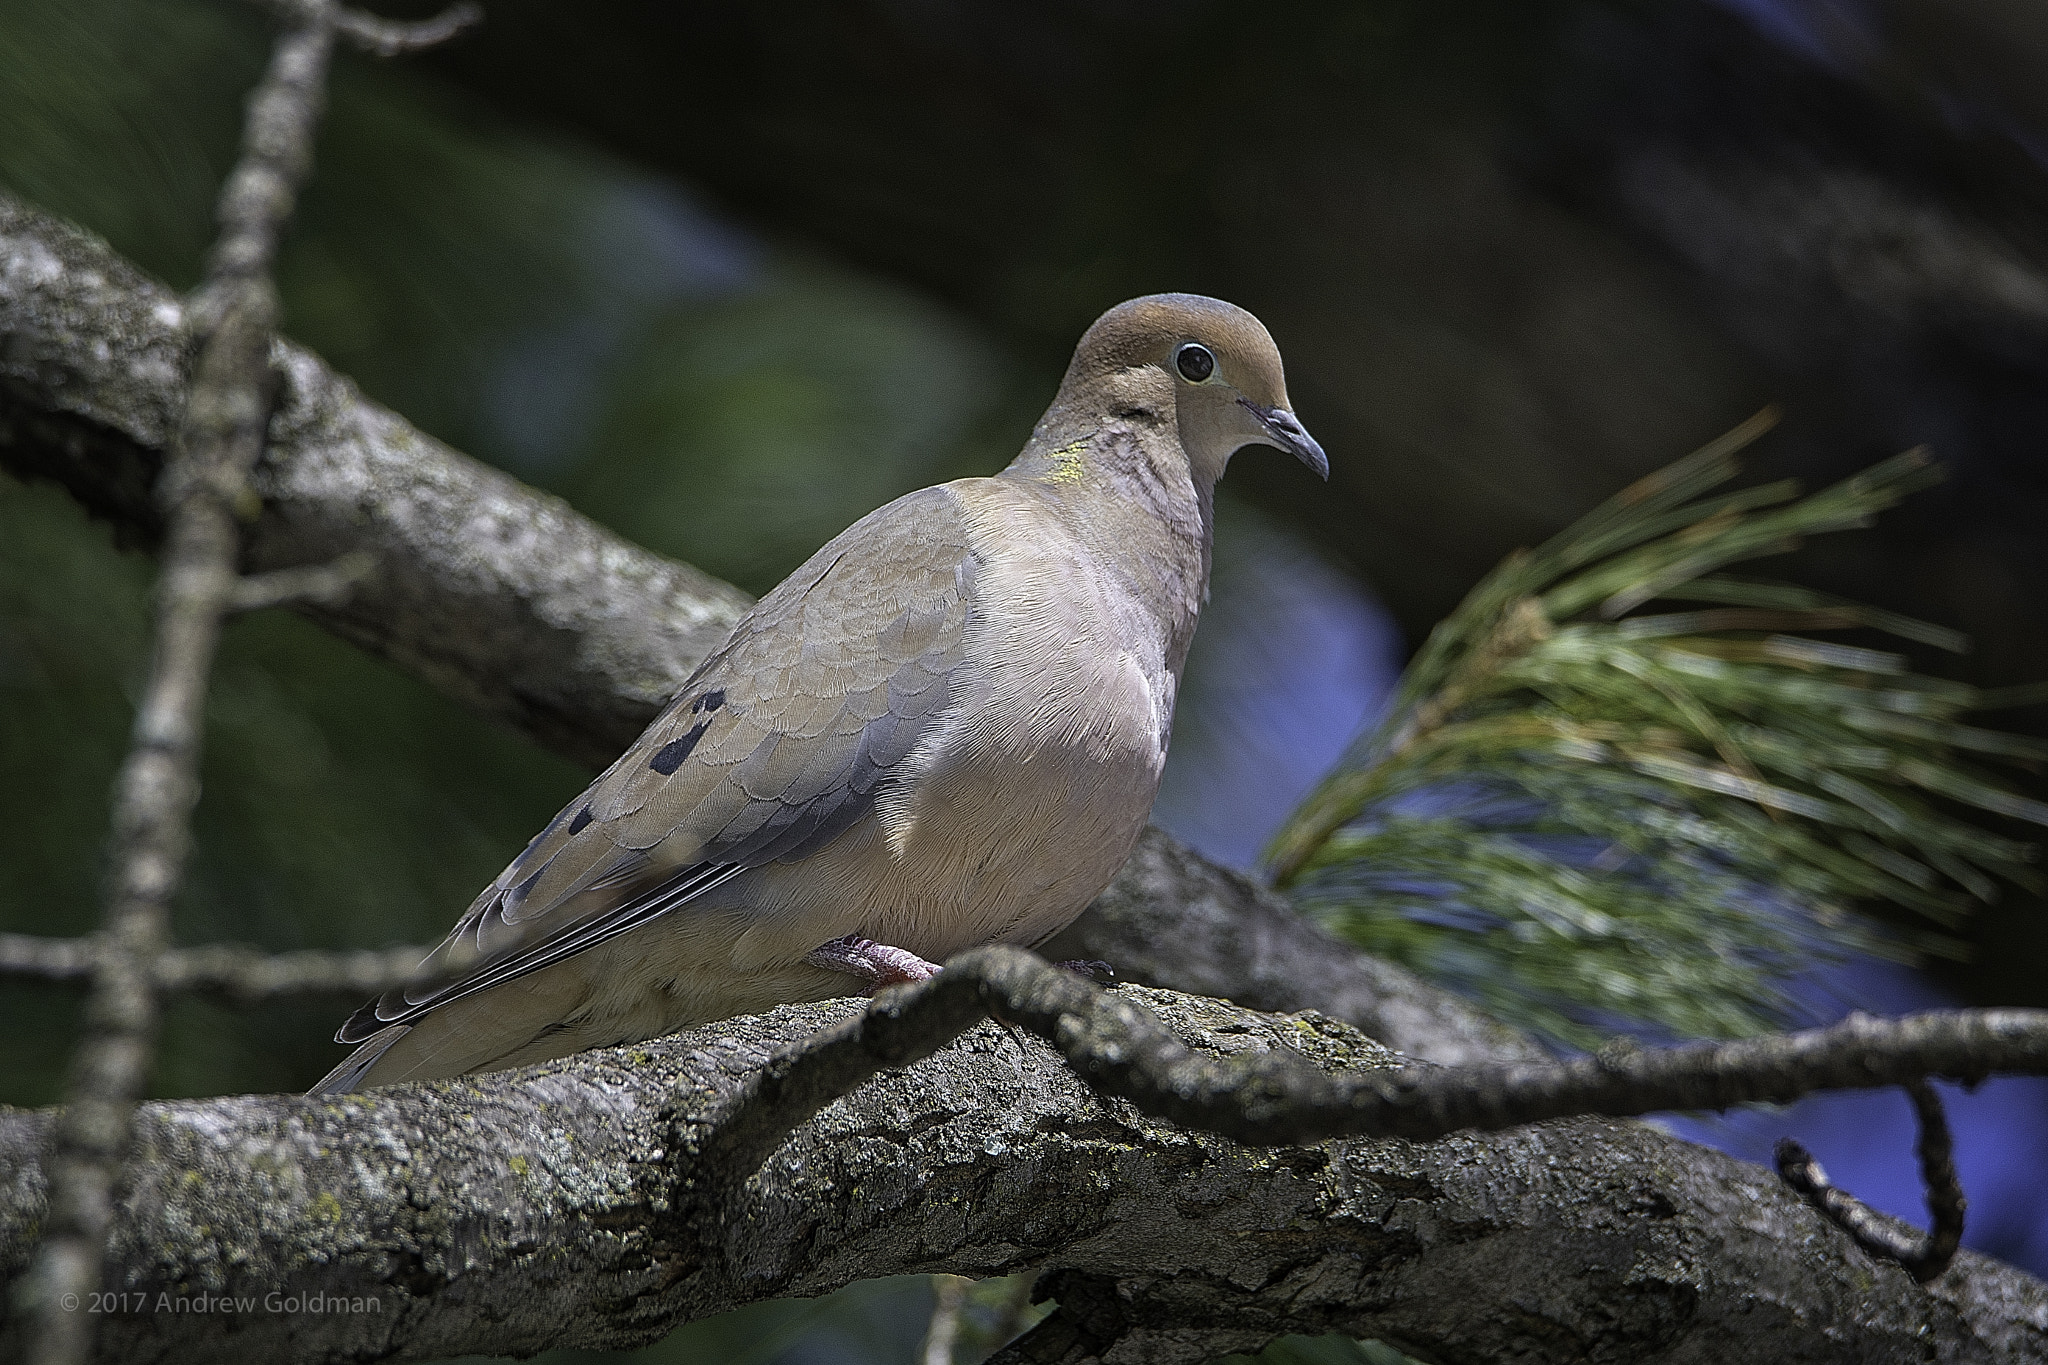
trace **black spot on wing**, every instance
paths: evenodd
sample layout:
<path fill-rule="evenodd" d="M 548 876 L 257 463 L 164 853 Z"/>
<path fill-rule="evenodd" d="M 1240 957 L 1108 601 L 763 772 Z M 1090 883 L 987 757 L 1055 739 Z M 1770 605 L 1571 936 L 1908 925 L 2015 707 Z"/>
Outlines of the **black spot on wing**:
<path fill-rule="evenodd" d="M 567 831 L 570 836 L 578 834 L 592 822 L 593 818 L 591 808 L 586 804 L 576 816 Z"/>
<path fill-rule="evenodd" d="M 724 703 L 726 699 L 724 689 L 713 689 L 691 703 L 690 709 L 693 713 L 717 711 Z"/>
<path fill-rule="evenodd" d="M 495 908 L 478 917 L 474 931 L 477 950 L 487 955 L 503 936 L 502 932 L 517 924 L 522 917 L 522 910 L 539 881 L 553 861 L 552 857 L 543 861 L 525 878 L 498 897 Z"/>
<path fill-rule="evenodd" d="M 664 745 L 651 760 L 649 766 L 655 771 L 665 776 L 673 774 L 690 754 L 709 727 L 710 720 L 701 721 L 682 736 Z"/>

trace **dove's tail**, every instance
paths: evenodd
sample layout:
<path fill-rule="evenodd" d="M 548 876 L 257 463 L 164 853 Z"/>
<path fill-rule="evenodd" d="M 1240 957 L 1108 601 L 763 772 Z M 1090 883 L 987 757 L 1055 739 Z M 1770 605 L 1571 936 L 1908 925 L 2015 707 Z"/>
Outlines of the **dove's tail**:
<path fill-rule="evenodd" d="M 365 1076 L 392 1046 L 412 1030 L 409 1024 L 394 1024 L 373 1035 L 309 1090 L 309 1094 L 342 1094 L 358 1090 Z"/>

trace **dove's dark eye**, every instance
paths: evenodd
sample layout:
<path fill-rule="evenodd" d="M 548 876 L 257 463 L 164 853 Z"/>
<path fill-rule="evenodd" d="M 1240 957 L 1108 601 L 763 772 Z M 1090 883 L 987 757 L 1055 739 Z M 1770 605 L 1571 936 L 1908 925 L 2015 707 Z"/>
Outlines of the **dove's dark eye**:
<path fill-rule="evenodd" d="M 1208 379 L 1214 372 L 1216 363 L 1213 354 L 1205 347 L 1198 343 L 1187 343 L 1180 348 L 1176 356 L 1175 363 L 1180 375 L 1190 382 L 1200 383 Z"/>

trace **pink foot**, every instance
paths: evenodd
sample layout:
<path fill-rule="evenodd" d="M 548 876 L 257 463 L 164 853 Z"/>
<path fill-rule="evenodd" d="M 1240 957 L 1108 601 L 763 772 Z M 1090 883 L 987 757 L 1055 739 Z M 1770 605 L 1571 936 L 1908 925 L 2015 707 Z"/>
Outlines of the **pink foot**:
<path fill-rule="evenodd" d="M 854 975 L 872 983 L 876 989 L 892 985 L 925 981 L 937 975 L 941 968 L 904 949 L 878 943 L 856 934 L 850 934 L 824 944 L 807 955 L 804 960 L 812 965 Z"/>

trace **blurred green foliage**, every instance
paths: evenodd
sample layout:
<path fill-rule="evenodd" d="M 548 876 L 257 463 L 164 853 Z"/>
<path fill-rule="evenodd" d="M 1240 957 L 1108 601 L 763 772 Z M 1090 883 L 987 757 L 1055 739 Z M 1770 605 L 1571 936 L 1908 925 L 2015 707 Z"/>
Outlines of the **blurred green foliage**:
<path fill-rule="evenodd" d="M 580 508 L 642 544 L 709 569 L 759 594 L 857 516 L 912 487 L 991 469 L 1008 460 L 991 431 L 978 441 L 1000 391 L 998 356 L 971 329 L 891 288 L 812 264 L 776 267 L 759 286 L 732 297 L 655 316 L 622 347 L 619 367 L 606 377 L 594 446 L 562 488 Z"/>
<path fill-rule="evenodd" d="M 1966 645 L 1954 631 L 1795 587 L 1720 575 L 1725 565 L 1787 551 L 1806 536 L 1859 527 L 1939 475 L 1923 452 L 1909 452 L 1806 498 L 1791 481 L 1705 496 L 1736 475 L 1735 452 L 1776 419 L 1769 414 L 1622 492 L 1535 550 L 1513 555 L 1440 624 L 1406 671 L 1387 716 L 1291 818 L 1274 844 L 1274 862 L 1304 908 L 1362 946 L 1478 995 L 1497 1015 L 1571 1046 L 1592 1047 L 1616 1027 L 1644 1022 L 1681 1036 L 1731 1036 L 1782 1026 L 1793 1009 L 1786 986 L 1801 969 L 1851 953 L 1963 953 L 1954 932 L 2009 884 L 2040 893 L 2037 844 L 1986 827 L 1995 818 L 2048 826 L 2048 809 L 1988 766 L 2048 761 L 2048 743 L 1962 723 L 1986 698 L 1969 686 L 1913 673 L 1896 653 L 1808 638 L 1800 632 L 1860 630 L 1954 651 Z M 1709 604 L 1704 610 L 1637 612 L 1663 600 Z M 1911 912 L 1886 931 L 1868 911 Z"/>

